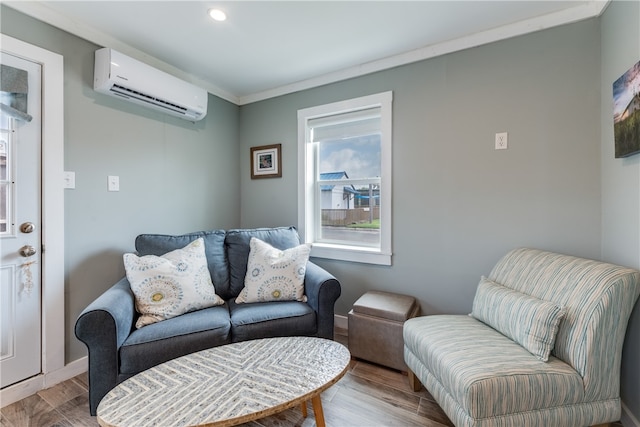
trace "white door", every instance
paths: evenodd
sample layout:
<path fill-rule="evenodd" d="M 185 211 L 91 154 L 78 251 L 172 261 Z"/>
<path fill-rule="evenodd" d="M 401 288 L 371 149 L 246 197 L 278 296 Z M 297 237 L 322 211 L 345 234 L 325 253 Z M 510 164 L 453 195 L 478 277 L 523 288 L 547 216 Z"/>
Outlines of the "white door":
<path fill-rule="evenodd" d="M 0 58 L 0 63 L 14 69 L 3 68 L 3 81 L 9 74 L 18 76 L 18 83 L 9 83 L 11 87 L 23 85 L 23 73 L 12 69 L 26 71 L 28 84 L 27 113 L 32 117 L 30 121 L 17 118 L 4 109 L 0 110 L 0 244 L 1 248 L 0 283 L 0 387 L 5 387 L 40 373 L 41 365 L 41 237 L 41 65 L 3 52 Z M 7 104 L 24 102 L 21 95 L 11 92 L 0 92 L 0 103 Z M 3 90 L 7 89 L 6 81 L 2 82 Z"/>

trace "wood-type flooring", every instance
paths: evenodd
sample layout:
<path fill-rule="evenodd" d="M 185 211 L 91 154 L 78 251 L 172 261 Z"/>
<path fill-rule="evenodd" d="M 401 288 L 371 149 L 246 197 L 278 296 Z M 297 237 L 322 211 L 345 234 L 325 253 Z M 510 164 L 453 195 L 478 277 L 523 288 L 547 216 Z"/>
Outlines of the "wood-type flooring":
<path fill-rule="evenodd" d="M 407 376 L 399 372 L 359 360 L 352 360 L 347 374 L 339 382 L 321 394 L 326 424 L 329 427 L 385 427 L 389 426 L 408 427 L 454 427 L 446 415 L 426 390 L 412 392 L 409 386 Z M 0 410 L 0 427 L 91 427 L 98 426 L 96 418 L 89 415 L 87 377 L 85 373 L 5 407 Z M 245 427 L 315 427 L 313 411 L 309 402 L 307 418 L 303 418 L 299 407 L 293 408 L 272 416 L 246 424 Z M 335 340 L 347 345 L 347 338 L 342 330 L 336 330 Z M 614 423 L 613 427 L 622 425 Z"/>

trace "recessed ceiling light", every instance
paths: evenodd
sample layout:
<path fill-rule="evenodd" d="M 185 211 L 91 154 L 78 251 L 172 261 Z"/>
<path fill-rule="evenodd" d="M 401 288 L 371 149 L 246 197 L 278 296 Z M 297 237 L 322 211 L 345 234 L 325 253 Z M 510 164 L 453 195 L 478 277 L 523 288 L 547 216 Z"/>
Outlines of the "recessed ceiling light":
<path fill-rule="evenodd" d="M 217 9 L 209 9 L 208 13 L 210 17 L 216 21 L 225 21 L 227 17 L 225 13 L 221 10 Z"/>

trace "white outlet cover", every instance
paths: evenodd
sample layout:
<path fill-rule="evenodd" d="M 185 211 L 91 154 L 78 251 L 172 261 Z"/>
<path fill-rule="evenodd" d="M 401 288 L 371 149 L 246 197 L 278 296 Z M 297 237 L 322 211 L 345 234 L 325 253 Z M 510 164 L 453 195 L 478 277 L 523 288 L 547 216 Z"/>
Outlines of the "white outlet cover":
<path fill-rule="evenodd" d="M 495 136 L 495 149 L 498 150 L 503 149 L 507 149 L 508 147 L 508 134 L 507 132 L 504 132 L 500 133 L 496 133 Z"/>

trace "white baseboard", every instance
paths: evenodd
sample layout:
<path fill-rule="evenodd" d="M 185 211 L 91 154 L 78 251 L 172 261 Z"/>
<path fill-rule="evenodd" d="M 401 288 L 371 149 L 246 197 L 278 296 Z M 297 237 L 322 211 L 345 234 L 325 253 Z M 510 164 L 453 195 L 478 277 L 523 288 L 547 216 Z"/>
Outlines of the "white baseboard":
<path fill-rule="evenodd" d="M 622 401 L 622 411 L 621 422 L 624 427 L 640 427 L 640 423 L 638 420 L 625 404 Z"/>
<path fill-rule="evenodd" d="M 4 407 L 36 393 L 40 391 L 51 387 L 57 384 L 67 380 L 87 371 L 88 363 L 87 357 L 83 357 L 72 362 L 66 365 L 62 368 L 45 374 L 41 374 L 0 390 L 0 407 Z"/>
<path fill-rule="evenodd" d="M 334 314 L 334 327 L 337 328 L 347 330 L 348 328 L 348 320 L 347 316 Z"/>

